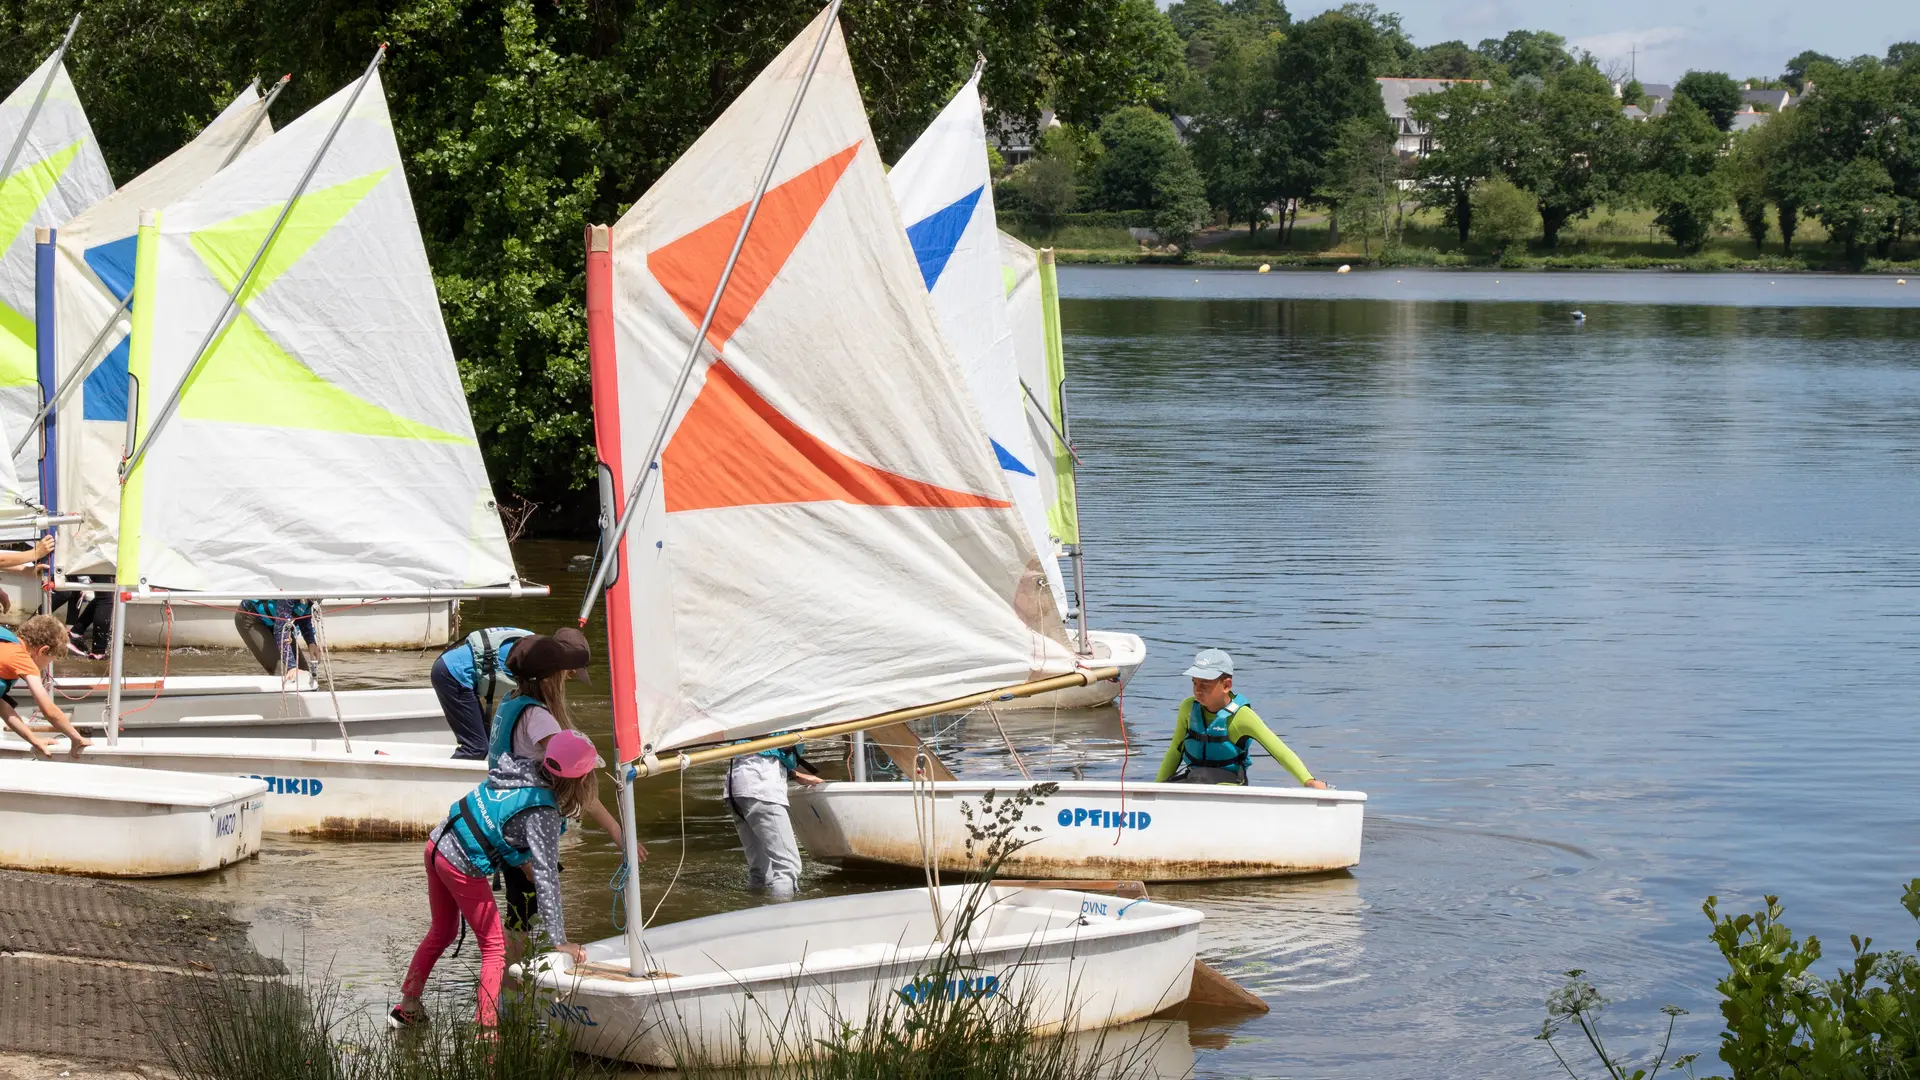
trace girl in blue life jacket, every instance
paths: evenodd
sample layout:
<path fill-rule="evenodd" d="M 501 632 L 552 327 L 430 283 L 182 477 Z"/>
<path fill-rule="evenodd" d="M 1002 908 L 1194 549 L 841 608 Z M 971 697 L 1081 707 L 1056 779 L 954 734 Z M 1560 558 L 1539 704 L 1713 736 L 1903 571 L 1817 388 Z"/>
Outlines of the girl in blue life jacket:
<path fill-rule="evenodd" d="M 534 634 L 518 638 L 504 663 L 515 691 L 495 712 L 485 750 L 490 769 L 509 756 L 536 763 L 555 734 L 575 728 L 565 699 L 569 680 L 585 681 L 592 654 L 584 635 L 576 628 L 562 627 L 550 635 Z M 502 876 L 507 905 L 506 917 L 508 963 L 516 962 L 525 950 L 526 938 L 541 908 L 540 899 L 523 868 L 505 870 Z M 620 846 L 622 835 L 619 820 L 599 801 L 597 789 L 589 791 L 583 811 Z M 644 845 L 636 842 L 636 854 L 642 862 L 647 857 Z"/>
<path fill-rule="evenodd" d="M 568 818 L 578 819 L 594 787 L 599 760 L 590 739 L 570 729 L 550 737 L 538 764 L 510 755 L 503 757 L 484 783 L 451 807 L 448 818 L 431 833 L 425 852 L 431 927 L 412 958 L 402 989 L 402 1000 L 390 1011 L 390 1024 L 396 1028 L 421 1023 L 427 1018 L 420 996 L 438 957 L 453 940 L 462 918 L 471 926 L 480 949 L 481 964 L 475 1020 L 482 1029 L 493 1029 L 497 1020 L 497 1001 L 505 966 L 504 928 L 489 880 L 498 869 L 528 868 L 553 947 L 578 963 L 584 962 L 583 948 L 568 941 L 559 889 L 559 841 Z"/>

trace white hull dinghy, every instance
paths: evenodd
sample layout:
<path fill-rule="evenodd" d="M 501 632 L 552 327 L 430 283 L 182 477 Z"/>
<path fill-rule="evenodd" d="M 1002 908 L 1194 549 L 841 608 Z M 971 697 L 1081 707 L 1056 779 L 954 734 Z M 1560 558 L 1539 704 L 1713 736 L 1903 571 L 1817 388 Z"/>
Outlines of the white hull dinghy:
<path fill-rule="evenodd" d="M 328 648 L 341 650 L 438 648 L 449 644 L 455 623 L 453 612 L 457 600 L 391 600 L 357 603 L 340 600 L 325 603 Z M 162 607 L 147 605 L 131 607 L 126 614 L 127 643 L 138 646 L 240 649 L 245 647 L 234 624 L 233 604 L 215 605 L 175 604 L 170 627 Z"/>
<path fill-rule="evenodd" d="M 1067 780 L 1025 813 L 1018 836 L 1027 843 L 1000 868 L 1004 875 L 1045 879 L 1183 881 L 1299 875 L 1347 869 L 1360 861 L 1365 794 L 1357 791 Z M 850 866 L 923 867 L 922 845 L 916 830 L 913 785 L 903 781 L 858 783 L 834 782 L 798 790 L 791 795 L 791 819 L 796 836 L 809 855 Z M 966 853 L 968 834 L 962 803 L 980 815 L 980 802 L 990 791 L 1007 796 L 1033 785 L 1028 780 L 933 782 L 934 843 L 941 871 L 958 872 L 981 869 Z"/>
<path fill-rule="evenodd" d="M 206 872 L 255 856 L 260 848 L 263 800 L 268 786 L 261 780 L 140 770 L 72 762 L 0 760 L 0 865 L 11 869 L 118 877 L 155 877 Z"/>
<path fill-rule="evenodd" d="M 548 1011 L 574 1029 L 580 1050 L 603 1057 L 663 1068 L 686 1062 L 747 1066 L 807 1054 L 810 1047 L 879 1016 L 904 1031 L 931 996 L 987 998 L 1022 1010 L 1035 1033 L 1064 1033 L 1137 1021 L 1185 1000 L 1191 984 L 1202 914 L 1191 909 L 1072 891 L 989 887 L 978 901 L 965 942 L 943 943 L 936 933 L 928 889 L 912 889 L 820 899 L 703 917 L 645 931 L 642 977 L 631 976 L 627 938 L 610 938 L 586 946 L 587 964 L 574 968 L 563 954 L 546 954 L 534 962 L 538 986 L 558 996 Z M 954 885 L 936 891 L 949 930 L 977 886 Z"/>
<path fill-rule="evenodd" d="M 261 830 L 269 834 L 340 840 L 410 840 L 423 838 L 448 815 L 448 808 L 486 778 L 486 761 L 450 759 L 449 748 L 410 743 L 352 742 L 350 749 L 338 739 L 197 738 L 122 738 L 114 745 L 98 742 L 85 753 L 87 761 L 132 769 L 255 779 L 266 783 Z M 0 739 L 0 757 L 27 757 L 31 749 L 15 738 Z M 64 740 L 55 740 L 56 753 L 65 747 Z"/>
<path fill-rule="evenodd" d="M 1118 680 L 1102 680 L 1085 686 L 1050 692 L 994 705 L 999 711 L 1021 711 L 1094 708 L 1110 705 L 1120 698 L 1126 685 L 1144 662 L 1146 655 L 1146 643 L 1137 635 L 1123 632 L 1094 630 L 1090 632 L 1090 652 L 1082 656 L 1083 662 L 1092 667 L 1116 667 L 1119 671 Z"/>
<path fill-rule="evenodd" d="M 220 676 L 186 676 L 158 680 L 132 676 L 122 685 L 120 731 L 146 738 L 197 737 L 339 739 L 343 721 L 349 738 L 423 744 L 450 749 L 456 743 L 431 688 L 341 690 L 336 696 L 322 689 L 280 693 L 275 677 L 235 676 L 236 685 L 201 688 L 195 681 L 226 679 Z M 108 726 L 106 690 L 92 687 L 84 700 L 62 700 L 62 705 L 79 728 L 105 731 Z"/>

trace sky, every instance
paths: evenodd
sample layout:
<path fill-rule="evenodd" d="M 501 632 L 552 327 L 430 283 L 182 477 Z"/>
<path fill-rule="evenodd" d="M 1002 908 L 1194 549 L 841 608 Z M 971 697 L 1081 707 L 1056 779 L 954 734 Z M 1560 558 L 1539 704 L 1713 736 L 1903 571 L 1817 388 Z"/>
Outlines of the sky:
<path fill-rule="evenodd" d="M 1637 74 L 1641 81 L 1670 83 L 1690 69 L 1721 71 L 1738 78 L 1778 75 L 1786 60 L 1808 48 L 1842 59 L 1864 54 L 1881 55 L 1895 41 L 1920 41 L 1920 4 L 1912 0 L 1609 0 L 1603 3 L 1552 0 L 1376 0 L 1382 10 L 1400 12 L 1409 35 L 1421 46 L 1458 38 L 1471 46 L 1516 28 L 1551 31 L 1565 36 L 1573 46 L 1590 50 L 1602 61 L 1628 62 L 1637 47 Z M 1286 4 L 1296 20 L 1339 5 L 1318 0 L 1302 0 Z"/>

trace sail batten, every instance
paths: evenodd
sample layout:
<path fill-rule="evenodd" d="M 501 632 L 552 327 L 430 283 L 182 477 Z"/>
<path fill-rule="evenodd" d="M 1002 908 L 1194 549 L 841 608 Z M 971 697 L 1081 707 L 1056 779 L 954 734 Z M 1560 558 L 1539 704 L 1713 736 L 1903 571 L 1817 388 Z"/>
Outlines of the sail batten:
<path fill-rule="evenodd" d="M 140 385 L 142 454 L 130 469 L 121 514 L 120 583 L 186 591 L 306 590 L 314 594 L 348 586 L 364 593 L 497 586 L 516 579 L 444 326 L 377 72 L 324 102 L 169 205 L 140 233 L 131 368 Z M 201 356 L 201 346 L 261 244 L 265 250 L 229 321 Z M 156 408 L 178 392 L 178 409 L 156 439 Z M 290 209 L 286 200 L 298 177 L 316 161 L 315 172 Z"/>
<path fill-rule="evenodd" d="M 682 397 L 674 404 L 657 482 L 649 483 L 618 552 L 607 608 L 615 674 L 616 733 L 621 757 L 844 720 L 1072 670 L 1073 658 L 1059 634 L 1046 634 L 1039 575 L 1025 572 L 1032 548 L 979 417 L 929 304 L 919 266 L 888 190 L 837 24 L 825 13 L 789 46 L 611 230 L 603 262 L 589 239 L 589 339 L 594 358 L 596 437 L 611 493 L 631 491 L 666 408 L 764 164 L 817 45 L 820 60 Z"/>

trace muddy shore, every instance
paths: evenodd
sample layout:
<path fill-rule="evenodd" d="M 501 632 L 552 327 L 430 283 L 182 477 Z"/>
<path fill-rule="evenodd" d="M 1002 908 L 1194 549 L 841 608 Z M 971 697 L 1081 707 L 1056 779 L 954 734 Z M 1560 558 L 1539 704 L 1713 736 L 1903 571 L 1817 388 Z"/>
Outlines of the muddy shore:
<path fill-rule="evenodd" d="M 168 1002 L 179 1002 L 208 976 L 221 973 L 254 976 L 284 975 L 282 963 L 259 954 L 248 940 L 247 928 L 219 904 L 128 884 L 0 870 L 0 1078 L 154 1076 L 153 1064 L 162 1061 Z"/>

